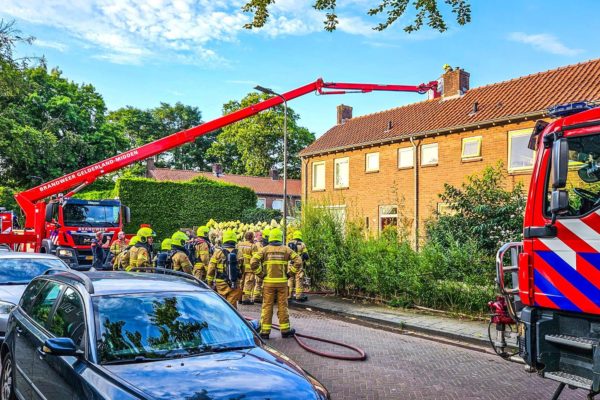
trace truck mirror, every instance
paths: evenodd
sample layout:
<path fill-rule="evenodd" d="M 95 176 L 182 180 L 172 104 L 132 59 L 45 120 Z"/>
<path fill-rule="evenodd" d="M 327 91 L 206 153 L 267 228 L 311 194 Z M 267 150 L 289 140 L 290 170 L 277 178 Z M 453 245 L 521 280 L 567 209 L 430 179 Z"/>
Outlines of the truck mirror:
<path fill-rule="evenodd" d="M 126 206 L 123 206 L 123 218 L 125 223 L 129 224 L 131 221 L 131 217 L 130 208 Z"/>
<path fill-rule="evenodd" d="M 568 144 L 567 139 L 563 138 L 555 141 L 554 142 L 552 150 L 553 174 L 553 189 L 560 189 L 565 187 L 567 182 L 568 166 Z M 553 196 L 554 199 L 554 193 Z"/>
<path fill-rule="evenodd" d="M 553 190 L 551 198 L 550 210 L 553 216 L 559 215 L 563 213 L 568 210 L 569 206 L 569 200 L 568 191 L 564 190 Z"/>
<path fill-rule="evenodd" d="M 54 204 L 52 203 L 48 204 L 47 203 L 45 210 L 45 221 L 50 223 L 51 221 L 52 223 L 53 216 Z"/>

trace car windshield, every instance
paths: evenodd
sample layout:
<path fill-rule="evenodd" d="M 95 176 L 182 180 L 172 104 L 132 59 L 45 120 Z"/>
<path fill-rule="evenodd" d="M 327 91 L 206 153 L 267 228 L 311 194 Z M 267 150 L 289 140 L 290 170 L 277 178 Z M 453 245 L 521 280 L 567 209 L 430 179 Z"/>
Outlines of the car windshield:
<path fill-rule="evenodd" d="M 253 332 L 223 300 L 213 293 L 207 292 L 175 292 L 155 294 L 153 293 L 101 296 L 94 298 L 94 306 L 96 317 L 97 347 L 101 363 L 108 364 L 113 363 L 147 361 L 158 359 L 182 357 L 217 351 L 221 351 L 255 347 L 255 338 Z"/>
<path fill-rule="evenodd" d="M 93 205 L 87 204 L 67 204 L 64 208 L 64 218 L 66 226 L 118 226 L 119 220 L 120 207 L 116 206 Z"/>
<path fill-rule="evenodd" d="M 42 274 L 46 271 L 51 268 L 67 269 L 67 266 L 61 260 L 55 259 L 42 259 L 20 258 L 4 258 L 0 260 L 0 285 L 15 284 L 28 284 L 33 278 Z"/>

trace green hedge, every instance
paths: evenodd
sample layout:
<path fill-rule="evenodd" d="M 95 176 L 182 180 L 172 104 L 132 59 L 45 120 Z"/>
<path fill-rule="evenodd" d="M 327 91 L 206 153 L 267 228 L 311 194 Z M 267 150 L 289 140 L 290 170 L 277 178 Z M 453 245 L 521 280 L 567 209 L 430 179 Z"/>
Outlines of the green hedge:
<path fill-rule="evenodd" d="M 160 239 L 169 236 L 179 228 L 203 225 L 210 219 L 222 221 L 235 220 L 239 219 L 245 209 L 256 207 L 257 196 L 251 189 L 243 187 L 215 181 L 204 178 L 197 178 L 190 182 L 161 182 L 149 179 L 139 178 L 122 178 L 117 181 L 115 192 L 124 205 L 130 206 L 131 212 L 131 223 L 125 226 L 125 232 L 134 234 L 142 223 L 150 223 Z"/>
<path fill-rule="evenodd" d="M 242 223 L 251 224 L 255 224 L 259 222 L 265 221 L 269 221 L 273 220 L 280 221 L 282 217 L 282 213 L 278 210 L 258 208 L 255 207 L 244 210 L 240 219 Z"/>

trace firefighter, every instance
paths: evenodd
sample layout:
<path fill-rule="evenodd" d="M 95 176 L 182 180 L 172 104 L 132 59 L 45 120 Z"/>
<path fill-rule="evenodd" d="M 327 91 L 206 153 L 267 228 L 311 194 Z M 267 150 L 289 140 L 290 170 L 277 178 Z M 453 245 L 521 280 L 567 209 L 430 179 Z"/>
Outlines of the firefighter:
<path fill-rule="evenodd" d="M 130 256 L 131 251 L 133 247 L 139 240 L 138 236 L 133 236 L 129 241 L 128 245 L 125 250 L 118 255 L 114 260 L 113 269 L 118 270 L 129 270 Z"/>
<path fill-rule="evenodd" d="M 105 239 L 104 232 L 100 231 L 95 234 L 95 238 L 91 242 L 91 247 L 93 258 L 92 267 L 98 270 L 104 269 L 104 265 L 106 261 L 107 255 L 107 251 L 110 245 Z"/>
<path fill-rule="evenodd" d="M 239 266 L 241 262 L 241 257 L 238 253 L 236 248 L 237 236 L 233 230 L 228 230 L 223 233 L 222 246 L 217 248 L 210 260 L 207 272 L 207 283 L 212 287 L 222 296 L 235 308 L 237 308 L 237 303 L 240 299 L 241 295 L 241 291 L 239 288 L 239 279 L 240 275 Z"/>
<path fill-rule="evenodd" d="M 252 299 L 256 278 L 255 280 L 255 275 L 252 271 L 250 264 L 253 253 L 254 239 L 254 233 L 250 231 L 245 233 L 244 237 L 245 241 L 239 243 L 237 247 L 238 251 L 241 255 L 242 264 L 240 267 L 242 274 L 242 282 L 241 287 L 243 291 L 241 304 L 249 305 L 253 303 Z"/>
<path fill-rule="evenodd" d="M 185 233 L 181 231 L 176 231 L 171 237 L 171 245 L 170 262 L 174 271 L 182 271 L 188 274 L 192 274 L 193 267 L 191 262 L 185 250 L 185 245 L 189 238 Z"/>
<path fill-rule="evenodd" d="M 261 314 L 261 327 L 260 336 L 264 339 L 269 339 L 272 323 L 273 309 L 275 301 L 277 301 L 278 317 L 282 338 L 292 337 L 296 331 L 290 327 L 287 297 L 287 270 L 296 274 L 298 270 L 302 268 L 302 259 L 291 249 L 283 244 L 283 235 L 281 229 L 275 228 L 269 232 L 269 244 L 260 250 L 257 254 L 253 255 L 251 263 L 252 269 L 256 274 L 264 273 L 263 288 L 263 300 Z"/>
<path fill-rule="evenodd" d="M 135 254 L 131 254 L 130 259 L 130 264 L 131 268 L 148 268 L 153 267 L 152 258 L 152 248 L 153 240 L 156 235 L 154 231 L 150 228 L 146 227 L 143 227 L 138 230 L 137 235 L 139 239 L 138 243 L 135 244 L 134 248 L 138 248 Z"/>
<path fill-rule="evenodd" d="M 263 279 L 261 274 L 255 274 L 255 283 L 252 295 L 252 302 L 257 303 L 262 303 L 262 289 Z M 253 257 L 265 245 L 264 241 L 266 235 L 268 238 L 269 229 L 264 230 L 255 232 L 255 239 L 252 251 Z"/>
<path fill-rule="evenodd" d="M 171 242 L 171 238 L 165 238 L 161 243 L 161 250 L 155 258 L 155 268 L 172 268 L 170 261 L 170 255 L 172 247 Z"/>
<path fill-rule="evenodd" d="M 210 242 L 209 235 L 209 228 L 206 226 L 200 226 L 197 230 L 197 239 L 194 251 L 196 256 L 196 262 L 194 265 L 193 273 L 195 277 L 201 280 L 206 281 L 206 276 L 207 270 L 213 250 Z"/>
<path fill-rule="evenodd" d="M 113 269 L 115 269 L 116 261 L 118 256 L 127 249 L 128 244 L 125 235 L 124 231 L 119 231 L 117 235 L 117 239 L 111 245 L 109 250 L 112 257 L 112 261 Z"/>
<path fill-rule="evenodd" d="M 304 302 L 308 300 L 307 296 L 303 294 L 303 283 L 305 275 L 305 265 L 309 258 L 307 248 L 302 239 L 302 232 L 296 229 L 293 233 L 293 240 L 289 242 L 288 246 L 299 255 L 302 261 L 302 268 L 298 269 L 296 273 L 291 275 L 288 280 L 288 300 L 292 300 L 292 294 L 295 287 L 295 300 L 299 302 Z"/>

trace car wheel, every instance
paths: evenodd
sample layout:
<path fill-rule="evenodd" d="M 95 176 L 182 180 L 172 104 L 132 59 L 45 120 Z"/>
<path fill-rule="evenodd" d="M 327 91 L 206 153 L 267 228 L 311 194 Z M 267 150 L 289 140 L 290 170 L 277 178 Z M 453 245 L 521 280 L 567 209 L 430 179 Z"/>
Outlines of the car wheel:
<path fill-rule="evenodd" d="M 0 384 L 1 388 L 0 395 L 2 400 L 15 400 L 14 389 L 13 385 L 14 383 L 13 376 L 14 378 L 13 363 L 10 353 L 6 353 L 2 365 L 2 372 Z"/>

